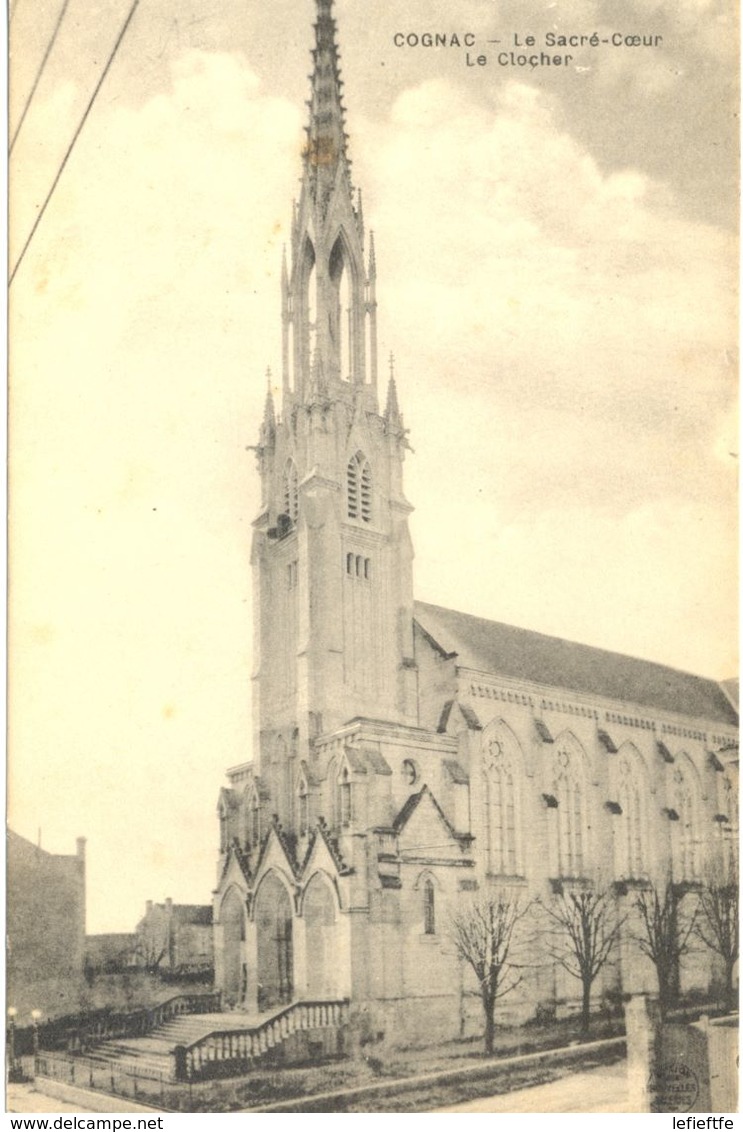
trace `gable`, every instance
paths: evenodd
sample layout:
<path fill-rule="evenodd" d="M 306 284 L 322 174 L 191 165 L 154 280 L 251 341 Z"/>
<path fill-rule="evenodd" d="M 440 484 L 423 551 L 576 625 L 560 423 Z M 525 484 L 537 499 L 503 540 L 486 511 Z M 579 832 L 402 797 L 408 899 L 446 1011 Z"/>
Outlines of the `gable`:
<path fill-rule="evenodd" d="M 417 859 L 430 857 L 441 858 L 461 858 L 463 844 L 469 844 L 470 838 L 457 834 L 428 787 L 424 786 L 422 790 L 409 798 L 395 820 L 393 827 L 398 835 L 398 851 L 403 858 L 407 856 Z"/>
<path fill-rule="evenodd" d="M 314 832 L 312 840 L 306 857 L 302 865 L 301 873 L 303 878 L 307 878 L 316 871 L 321 870 L 333 877 L 347 875 L 352 871 L 343 862 L 338 853 L 332 851 L 327 839 L 324 829 L 317 828 Z"/>

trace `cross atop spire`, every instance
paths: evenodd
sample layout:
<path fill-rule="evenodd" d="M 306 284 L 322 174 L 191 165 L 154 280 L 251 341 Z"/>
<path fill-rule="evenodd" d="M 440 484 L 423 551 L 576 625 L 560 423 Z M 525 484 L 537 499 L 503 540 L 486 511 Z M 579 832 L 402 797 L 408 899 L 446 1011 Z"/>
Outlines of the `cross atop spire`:
<path fill-rule="evenodd" d="M 350 164 L 347 155 L 345 124 L 345 111 L 342 100 L 342 83 L 336 39 L 336 22 L 332 14 L 332 0 L 316 0 L 317 18 L 314 24 L 316 43 L 312 53 L 314 66 L 311 78 L 310 120 L 307 129 L 308 136 L 304 162 L 320 180 L 334 180 L 339 161 L 343 161 L 350 176 Z"/>

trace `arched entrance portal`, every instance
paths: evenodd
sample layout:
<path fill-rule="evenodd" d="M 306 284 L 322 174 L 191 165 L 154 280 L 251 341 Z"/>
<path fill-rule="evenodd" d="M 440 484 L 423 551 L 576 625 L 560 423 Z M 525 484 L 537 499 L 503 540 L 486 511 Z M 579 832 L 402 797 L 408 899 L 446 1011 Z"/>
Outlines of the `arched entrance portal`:
<path fill-rule="evenodd" d="M 307 985 L 309 998 L 332 998 L 338 995 L 337 964 L 335 942 L 337 901 L 331 883 L 322 873 L 316 873 L 311 879 L 305 892 L 303 907 L 306 929 Z"/>
<path fill-rule="evenodd" d="M 291 902 L 286 888 L 275 873 L 270 872 L 261 883 L 256 895 L 255 916 L 257 931 L 257 951 L 258 1003 L 260 1011 L 269 1009 L 276 1005 L 291 1002 L 293 995 L 293 923 Z"/>
<path fill-rule="evenodd" d="M 220 914 L 223 938 L 223 994 L 225 1002 L 229 1005 L 236 1005 L 244 999 L 247 988 L 246 984 L 245 947 L 245 919 L 243 899 L 237 889 L 231 887 L 222 902 Z"/>

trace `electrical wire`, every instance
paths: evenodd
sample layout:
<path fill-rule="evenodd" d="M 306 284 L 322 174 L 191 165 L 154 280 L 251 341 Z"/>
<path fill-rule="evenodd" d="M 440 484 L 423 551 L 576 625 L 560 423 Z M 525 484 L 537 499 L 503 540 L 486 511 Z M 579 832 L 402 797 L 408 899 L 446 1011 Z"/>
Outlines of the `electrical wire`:
<path fill-rule="evenodd" d="M 10 275 L 9 285 L 12 283 L 29 247 L 63 172 L 79 136 L 91 111 L 95 101 L 122 42 L 137 8 L 141 0 L 133 0 L 130 10 L 122 27 L 113 48 L 65 154 L 49 191 L 41 207 L 16 263 Z"/>
<path fill-rule="evenodd" d="M 69 4 L 70 0 L 64 0 L 50 39 L 45 51 L 30 91 L 9 145 L 9 155 L 11 154 L 16 140 L 21 129 L 52 50 Z"/>

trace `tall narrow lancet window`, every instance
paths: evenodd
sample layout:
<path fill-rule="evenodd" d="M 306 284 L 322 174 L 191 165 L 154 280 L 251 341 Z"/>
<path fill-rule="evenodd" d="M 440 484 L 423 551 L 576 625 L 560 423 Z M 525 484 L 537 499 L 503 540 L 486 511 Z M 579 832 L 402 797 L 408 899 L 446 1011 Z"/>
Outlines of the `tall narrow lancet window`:
<path fill-rule="evenodd" d="M 353 298 L 350 272 L 346 259 L 342 237 L 338 236 L 330 256 L 329 273 L 333 288 L 333 305 L 329 315 L 329 336 L 338 366 L 338 376 L 343 380 L 350 381 L 353 376 Z"/>
<path fill-rule="evenodd" d="M 563 744 L 557 751 L 556 759 L 554 793 L 557 801 L 557 847 L 559 875 L 563 877 L 580 877 L 584 875 L 585 866 L 586 812 L 585 788 L 580 755 L 567 744 Z"/>
<path fill-rule="evenodd" d="M 494 874 L 516 875 L 519 870 L 518 829 L 518 770 L 514 763 L 514 752 L 508 750 L 508 743 L 505 734 L 493 738 L 486 744 L 484 760 L 485 778 L 485 822 L 487 837 L 489 871 Z"/>
<path fill-rule="evenodd" d="M 618 800 L 621 812 L 618 818 L 617 831 L 620 839 L 618 847 L 618 864 L 623 877 L 638 879 L 646 875 L 647 869 L 645 837 L 645 815 L 644 792 L 646 785 L 644 770 L 639 755 L 622 755 L 618 768 Z"/>
<path fill-rule="evenodd" d="M 284 512 L 289 518 L 293 524 L 296 524 L 298 516 L 298 478 L 296 466 L 293 460 L 290 458 L 285 465 L 283 479 L 283 494 L 282 503 Z"/>
<path fill-rule="evenodd" d="M 371 522 L 372 516 L 372 475 L 369 463 L 361 452 L 357 452 L 350 460 L 347 467 L 347 513 L 349 518 L 362 520 L 367 523 Z"/>
<path fill-rule="evenodd" d="M 675 864 L 676 879 L 691 881 L 699 878 L 701 870 L 700 835 L 699 823 L 700 805 L 695 773 L 690 761 L 686 758 L 679 761 L 673 776 L 674 790 L 673 788 L 674 806 L 678 818 L 674 832 L 676 841 Z"/>
<path fill-rule="evenodd" d="M 424 935 L 434 935 L 436 930 L 435 921 L 435 891 L 433 883 L 431 879 L 426 879 L 423 886 Z"/>

